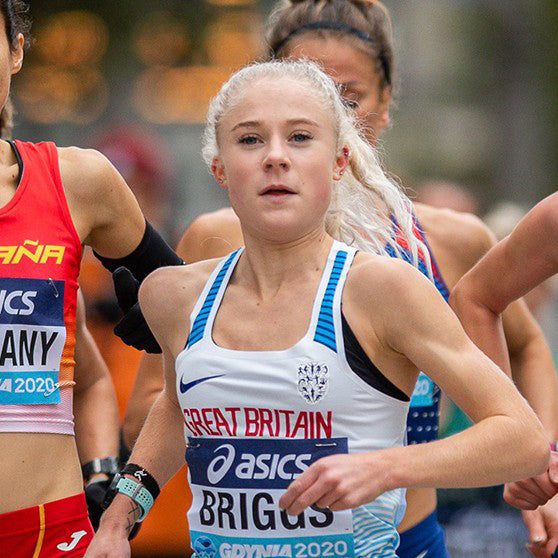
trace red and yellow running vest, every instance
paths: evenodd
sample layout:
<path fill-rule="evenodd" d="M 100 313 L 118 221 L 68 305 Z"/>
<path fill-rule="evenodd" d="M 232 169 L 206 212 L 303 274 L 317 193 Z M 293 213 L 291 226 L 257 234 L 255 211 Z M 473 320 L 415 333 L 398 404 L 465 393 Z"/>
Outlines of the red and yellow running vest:
<path fill-rule="evenodd" d="M 74 360 L 77 281 L 81 256 L 81 244 L 71 218 L 61 180 L 57 149 L 53 143 L 27 143 L 15 141 L 15 149 L 20 159 L 20 180 L 14 196 L 0 211 L 0 432 L 40 432 L 73 434 L 72 398 Z"/>

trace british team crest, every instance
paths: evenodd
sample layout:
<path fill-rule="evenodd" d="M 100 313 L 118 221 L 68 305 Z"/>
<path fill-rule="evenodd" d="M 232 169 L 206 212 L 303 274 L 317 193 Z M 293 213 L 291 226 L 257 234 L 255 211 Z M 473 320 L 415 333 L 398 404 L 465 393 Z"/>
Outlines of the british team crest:
<path fill-rule="evenodd" d="M 310 404 L 315 404 L 323 398 L 327 394 L 329 387 L 329 374 L 327 365 L 311 362 L 298 367 L 298 390 L 302 397 Z"/>

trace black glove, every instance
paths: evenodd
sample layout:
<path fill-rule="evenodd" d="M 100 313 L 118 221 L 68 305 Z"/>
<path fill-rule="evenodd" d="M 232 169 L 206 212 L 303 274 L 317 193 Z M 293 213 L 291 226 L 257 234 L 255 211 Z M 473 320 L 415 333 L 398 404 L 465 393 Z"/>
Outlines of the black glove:
<path fill-rule="evenodd" d="M 120 307 L 125 314 L 115 327 L 113 332 L 126 344 L 132 346 L 139 350 L 144 350 L 149 353 L 162 353 L 161 349 L 149 328 L 139 306 L 138 299 L 139 282 L 127 268 L 123 267 L 119 267 L 112 274 L 116 296 Z"/>
<path fill-rule="evenodd" d="M 101 516 L 104 510 L 102 506 L 106 492 L 110 486 L 111 480 L 109 479 L 104 480 L 100 479 L 91 481 L 86 484 L 84 489 L 88 512 L 89 518 L 95 531 L 97 531 Z"/>

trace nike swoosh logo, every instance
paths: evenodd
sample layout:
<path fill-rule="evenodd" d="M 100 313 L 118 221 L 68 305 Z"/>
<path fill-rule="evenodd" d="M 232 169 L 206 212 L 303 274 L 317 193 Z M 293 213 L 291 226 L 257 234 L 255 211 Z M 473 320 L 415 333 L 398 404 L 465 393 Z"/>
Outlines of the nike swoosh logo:
<path fill-rule="evenodd" d="M 72 533 L 71 538 L 72 539 L 70 543 L 61 543 L 57 545 L 57 549 L 64 552 L 68 552 L 74 549 L 77 545 L 81 538 L 87 534 L 87 532 L 83 530 Z"/>
<path fill-rule="evenodd" d="M 416 558 L 423 558 L 427 555 L 428 551 L 429 550 L 425 550 L 415 557 Z"/>
<path fill-rule="evenodd" d="M 182 394 L 186 393 L 189 390 L 195 386 L 199 384 L 208 380 L 221 377 L 225 375 L 226 374 L 218 374 L 220 375 L 215 375 L 202 378 L 186 383 L 183 382 L 182 377 L 180 380 L 180 390 Z"/>

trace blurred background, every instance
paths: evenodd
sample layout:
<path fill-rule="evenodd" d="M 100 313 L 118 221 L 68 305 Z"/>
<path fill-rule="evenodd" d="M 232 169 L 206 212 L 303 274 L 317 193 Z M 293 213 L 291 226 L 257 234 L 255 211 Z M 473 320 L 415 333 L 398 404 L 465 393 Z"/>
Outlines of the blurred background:
<path fill-rule="evenodd" d="M 200 156 L 200 137 L 208 101 L 233 69 L 264 55 L 263 26 L 274 0 L 31 0 L 35 44 L 28 53 L 23 70 L 13 81 L 13 96 L 17 111 L 15 137 L 28 141 L 51 140 L 62 146 L 97 147 L 113 161 L 135 192 L 146 215 L 174 245 L 189 222 L 199 213 L 227 205 L 227 200 L 208 173 Z M 558 4 L 555 0 L 383 0 L 392 15 L 397 65 L 395 100 L 391 113 L 392 128 L 382 136 L 380 148 L 386 166 L 414 194 L 434 205 L 450 206 L 486 216 L 500 235 L 506 234 L 526 209 L 554 190 L 558 180 Z M 110 277 L 87 255 L 81 279 L 87 299 L 91 328 L 113 373 L 122 413 L 132 384 L 139 353 L 123 346 L 112 334 L 112 325 L 118 314 L 112 298 Z M 497 508 L 498 496 L 471 496 L 473 513 L 462 515 L 448 527 L 453 556 L 527 556 L 521 549 L 526 537 L 515 517 L 490 522 L 473 507 L 480 501 Z M 146 523 L 135 545 L 134 556 L 184 556 L 185 538 L 183 477 L 170 490 L 175 492 Z M 553 348 L 558 347 L 551 287 L 537 310 Z M 449 519 L 463 496 L 448 495 L 446 499 Z M 479 537 L 479 525 L 487 520 L 484 536 L 492 541 L 491 551 Z M 450 414 L 448 432 L 460 422 Z"/>
<path fill-rule="evenodd" d="M 272 0 L 39 0 L 31 1 L 36 42 L 13 86 L 16 105 L 19 111 L 17 134 L 28 140 L 51 138 L 60 144 L 91 145 L 96 134 L 113 126 L 134 125 L 165 143 L 167 162 L 159 194 L 171 208 L 165 216 L 167 232 L 175 235 L 198 213 L 221 206 L 227 201 L 213 184 L 201 160 L 199 138 L 208 100 L 231 70 L 265 53 L 261 27 L 273 4 Z M 438 178 L 463 183 L 477 196 L 481 213 L 502 197 L 530 205 L 553 190 L 558 178 L 557 140 L 558 136 L 558 3 L 554 0 L 423 0 L 419 1 L 385 0 L 393 18 L 398 76 L 395 107 L 392 113 L 393 129 L 383 136 L 382 148 L 387 166 L 411 189 L 425 179 Z"/>

